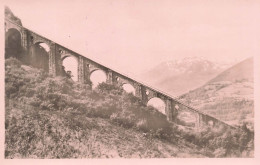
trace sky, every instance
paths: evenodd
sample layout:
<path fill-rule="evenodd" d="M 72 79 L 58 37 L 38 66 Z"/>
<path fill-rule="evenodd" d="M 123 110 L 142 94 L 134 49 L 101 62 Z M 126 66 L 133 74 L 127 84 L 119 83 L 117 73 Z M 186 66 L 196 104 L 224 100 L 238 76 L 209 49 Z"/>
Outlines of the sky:
<path fill-rule="evenodd" d="M 140 74 L 165 61 L 169 61 L 190 56 L 201 56 L 207 59 L 215 61 L 238 62 L 248 57 L 253 56 L 259 53 L 259 32 L 260 26 L 259 1 L 255 0 L 148 0 L 86 0 L 46 0 L 42 1 L 28 0 L 9 0 L 4 3 L 13 11 L 13 13 L 21 19 L 24 26 L 50 39 L 102 64 L 114 69 L 130 75 Z"/>

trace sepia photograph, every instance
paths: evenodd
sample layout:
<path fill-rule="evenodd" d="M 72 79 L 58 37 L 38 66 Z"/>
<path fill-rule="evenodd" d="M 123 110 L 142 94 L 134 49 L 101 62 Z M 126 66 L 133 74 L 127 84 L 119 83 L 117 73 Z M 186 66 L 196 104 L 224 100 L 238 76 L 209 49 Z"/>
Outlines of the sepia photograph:
<path fill-rule="evenodd" d="M 260 36 L 259 9 L 260 1 L 252 0 L 145 0 L 43 0 L 10 0 L 4 2 L 3 9 L 3 59 L 3 144 L 4 159 L 119 159 L 192 158 L 256 158 L 255 121 L 256 89 L 256 60 L 259 60 Z"/>

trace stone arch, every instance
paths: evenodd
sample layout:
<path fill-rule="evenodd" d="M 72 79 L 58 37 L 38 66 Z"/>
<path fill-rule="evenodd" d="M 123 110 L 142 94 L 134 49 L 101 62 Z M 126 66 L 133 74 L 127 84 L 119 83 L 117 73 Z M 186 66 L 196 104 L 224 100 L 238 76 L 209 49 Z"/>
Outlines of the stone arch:
<path fill-rule="evenodd" d="M 4 21 L 6 21 L 5 24 L 5 32 L 6 32 L 10 29 L 15 29 L 21 33 L 19 34 L 22 34 L 21 30 L 22 32 L 22 27 L 18 25 L 14 24 L 14 23 L 7 20 Z"/>
<path fill-rule="evenodd" d="M 101 69 L 97 68 L 90 71 L 90 81 L 92 82 L 92 86 L 93 88 L 97 87 L 98 84 L 104 82 L 106 82 L 107 78 L 107 75 L 105 71 Z"/>
<path fill-rule="evenodd" d="M 71 79 L 77 82 L 78 80 L 78 73 L 79 75 L 78 71 L 79 63 L 78 57 L 74 56 L 70 54 L 64 54 L 64 56 L 63 54 L 61 58 L 62 68 L 63 66 L 66 73 L 62 73 L 66 75 L 68 74 L 71 74 Z"/>
<path fill-rule="evenodd" d="M 32 42 L 33 45 L 39 43 L 44 43 L 48 45 L 50 49 L 51 45 L 51 41 L 47 39 L 43 38 L 42 37 L 37 35 L 33 33 L 30 35 L 31 44 Z"/>
<path fill-rule="evenodd" d="M 16 28 L 9 28 L 7 32 L 5 34 L 5 56 L 6 58 L 13 57 L 20 59 L 21 59 L 22 47 L 22 33 Z"/>
<path fill-rule="evenodd" d="M 132 94 L 136 95 L 136 86 L 134 82 L 132 81 L 130 81 L 123 77 L 121 77 L 118 75 L 116 75 L 115 78 L 115 82 L 120 86 L 127 92 L 130 93 L 134 93 Z"/>
<path fill-rule="evenodd" d="M 147 103 L 147 105 L 150 105 L 157 109 L 158 111 L 166 115 L 166 104 L 165 100 L 162 99 L 158 97 L 153 97 L 149 99 Z"/>
<path fill-rule="evenodd" d="M 146 95 L 147 101 L 148 101 L 153 98 L 156 97 L 160 98 L 161 100 L 165 100 L 159 93 L 151 89 L 146 87 L 145 89 L 144 87 L 144 94 Z"/>
<path fill-rule="evenodd" d="M 50 45 L 44 42 L 36 42 L 30 46 L 29 51 L 29 61 L 31 65 L 37 68 L 39 68 L 43 69 L 48 72 L 49 71 L 49 67 Z"/>

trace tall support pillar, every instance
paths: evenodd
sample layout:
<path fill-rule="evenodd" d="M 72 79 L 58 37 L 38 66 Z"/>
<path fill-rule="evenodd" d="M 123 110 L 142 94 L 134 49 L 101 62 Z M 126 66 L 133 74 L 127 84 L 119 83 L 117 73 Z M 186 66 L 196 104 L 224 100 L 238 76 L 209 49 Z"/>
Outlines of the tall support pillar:
<path fill-rule="evenodd" d="M 78 61 L 78 81 L 81 83 L 85 83 L 85 74 L 83 73 L 85 73 L 84 69 L 85 71 L 84 60 L 82 56 L 79 56 Z"/>
<path fill-rule="evenodd" d="M 28 51 L 29 47 L 28 49 L 28 39 L 26 38 L 28 38 L 27 34 L 27 30 L 26 29 L 22 29 L 22 46 L 25 51 Z"/>
<path fill-rule="evenodd" d="M 109 84 L 112 84 L 113 82 L 113 72 L 109 69 L 107 72 L 107 78 L 106 82 Z"/>
<path fill-rule="evenodd" d="M 141 99 L 144 104 L 148 104 L 147 103 L 148 99 L 147 101 L 147 96 L 145 92 L 146 92 L 146 90 L 144 86 L 138 83 L 138 84 L 135 85 L 135 93 L 138 98 Z"/>
<path fill-rule="evenodd" d="M 141 86 L 141 90 L 142 102 L 147 105 L 148 101 L 148 97 L 146 92 L 146 88 L 143 86 Z"/>
<path fill-rule="evenodd" d="M 89 84 L 91 84 L 90 75 L 90 65 L 91 64 L 87 63 L 88 62 L 83 59 L 84 67 L 84 71 L 83 69 L 84 73 L 84 83 Z"/>
<path fill-rule="evenodd" d="M 196 113 L 196 119 L 195 128 L 196 130 L 200 130 L 202 127 L 202 119 L 203 121 L 202 117 L 203 118 L 202 114 L 198 113 Z"/>
<path fill-rule="evenodd" d="M 58 44 L 55 44 L 55 51 L 56 49 L 55 54 L 55 64 L 56 68 L 55 66 L 56 70 L 56 76 L 64 76 L 63 72 L 64 74 L 62 67 L 63 66 L 61 57 L 62 53 L 62 51 L 60 49 Z"/>
<path fill-rule="evenodd" d="M 56 76 L 57 75 L 56 70 L 56 64 L 57 66 L 56 62 L 56 58 L 55 57 L 56 53 L 55 49 L 56 51 L 56 44 L 53 42 L 50 43 L 49 59 L 49 74 L 53 76 Z"/>
<path fill-rule="evenodd" d="M 140 98 L 142 101 L 142 95 L 141 88 L 141 84 L 136 84 L 135 87 L 135 93 L 136 97 Z"/>
<path fill-rule="evenodd" d="M 173 111 L 173 107 L 172 100 L 168 99 L 166 101 L 166 108 L 165 109 L 167 110 L 165 110 L 167 118 L 167 120 L 172 121 L 173 121 L 173 114 L 172 116 Z"/>
<path fill-rule="evenodd" d="M 175 122 L 177 124 L 178 124 L 177 120 L 178 121 L 177 119 L 180 108 L 180 105 L 176 102 L 174 101 L 173 107 L 172 110 L 173 108 L 172 115 L 173 120 L 172 118 L 173 122 Z"/>

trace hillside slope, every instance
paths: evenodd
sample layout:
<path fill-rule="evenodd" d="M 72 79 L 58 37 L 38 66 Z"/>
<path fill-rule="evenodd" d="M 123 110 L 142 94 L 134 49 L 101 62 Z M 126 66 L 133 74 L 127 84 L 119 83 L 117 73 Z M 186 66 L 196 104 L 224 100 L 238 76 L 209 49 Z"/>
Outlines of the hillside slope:
<path fill-rule="evenodd" d="M 246 128 L 242 130 L 232 130 L 219 126 L 212 128 L 205 128 L 200 131 L 180 129 L 173 123 L 168 122 L 165 116 L 152 107 L 146 106 L 137 98 L 130 94 L 124 92 L 122 88 L 112 85 L 101 83 L 96 89 L 92 90 L 89 85 L 76 83 L 69 79 L 61 77 L 50 77 L 43 71 L 22 64 L 17 60 L 11 58 L 6 60 L 5 73 L 5 96 L 6 101 L 5 126 L 5 158 L 110 158 L 121 157 L 125 158 L 186 157 L 253 157 L 253 136 Z"/>
<path fill-rule="evenodd" d="M 7 145 L 5 154 L 6 158 L 118 158 L 122 157 L 127 158 L 155 158 L 178 157 L 205 157 L 193 146 L 186 146 L 185 143 L 181 144 L 181 142 L 174 144 L 154 138 L 150 138 L 139 132 L 132 129 L 127 129 L 113 124 L 107 120 L 100 118 L 90 118 L 78 113 L 62 112 L 64 113 L 57 112 L 41 111 L 38 109 L 30 109 L 22 108 L 14 104 L 16 107 L 8 107 L 6 111 L 6 124 L 8 129 L 6 137 L 6 141 Z M 18 143 L 21 145 L 16 145 Z"/>
<path fill-rule="evenodd" d="M 183 101 L 187 102 L 193 106 L 230 124 L 235 125 L 241 125 L 245 122 L 251 126 L 251 129 L 253 129 L 254 107 L 254 93 L 253 70 L 253 58 L 249 58 L 231 67 L 217 76 L 201 87 L 189 92 L 180 97 Z"/>
<path fill-rule="evenodd" d="M 76 83 L 69 79 L 60 77 L 53 78 L 48 76 L 45 72 L 22 64 L 13 58 L 6 60 L 6 102 L 5 125 L 6 131 L 5 144 L 5 158 L 117 158 L 121 157 L 128 158 L 175 157 L 205 157 L 205 154 L 199 150 L 199 147 L 180 138 L 178 134 L 172 134 L 173 130 L 178 131 L 167 121 L 165 116 L 152 107 L 146 107 L 140 104 L 139 100 L 116 87 L 104 84 L 102 84 L 96 89 L 91 91 L 88 85 Z"/>

